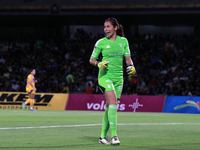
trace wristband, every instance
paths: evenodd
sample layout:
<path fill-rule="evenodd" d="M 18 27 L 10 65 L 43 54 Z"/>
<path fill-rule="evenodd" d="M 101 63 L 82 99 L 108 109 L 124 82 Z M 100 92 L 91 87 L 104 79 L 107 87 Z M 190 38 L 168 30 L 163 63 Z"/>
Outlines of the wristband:
<path fill-rule="evenodd" d="M 95 66 L 98 66 L 99 61 L 96 61 L 95 64 Z"/>

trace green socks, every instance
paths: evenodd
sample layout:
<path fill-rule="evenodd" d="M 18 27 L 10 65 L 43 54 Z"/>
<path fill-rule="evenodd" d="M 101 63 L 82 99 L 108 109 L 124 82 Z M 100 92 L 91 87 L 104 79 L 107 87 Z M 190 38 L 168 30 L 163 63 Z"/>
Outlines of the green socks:
<path fill-rule="evenodd" d="M 106 136 L 109 129 L 109 125 L 108 116 L 108 107 L 105 107 L 105 110 L 102 122 L 102 125 L 101 138 L 107 137 Z"/>
<path fill-rule="evenodd" d="M 109 107 L 105 107 L 105 110 L 102 122 L 102 125 L 101 138 L 107 137 L 106 136 L 109 129 L 110 126 L 111 134 L 112 138 L 113 136 L 117 136 L 116 129 L 117 131 L 117 105 L 113 104 L 114 105 L 109 105 Z"/>
<path fill-rule="evenodd" d="M 110 126 L 111 133 L 112 137 L 115 136 L 117 136 L 117 131 L 116 133 L 117 127 L 117 105 L 113 104 L 111 105 L 109 105 L 108 114 L 108 118 Z"/>

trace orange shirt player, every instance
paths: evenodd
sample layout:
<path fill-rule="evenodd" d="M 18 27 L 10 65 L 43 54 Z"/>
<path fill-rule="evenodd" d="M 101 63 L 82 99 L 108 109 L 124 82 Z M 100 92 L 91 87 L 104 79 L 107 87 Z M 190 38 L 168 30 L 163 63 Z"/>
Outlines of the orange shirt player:
<path fill-rule="evenodd" d="M 28 93 L 29 97 L 24 104 L 23 102 L 22 105 L 22 106 L 25 111 L 26 107 L 25 107 L 29 102 L 30 104 L 30 111 L 37 111 L 33 109 L 33 108 L 35 101 L 35 94 L 36 90 L 35 83 L 38 81 L 36 80 L 35 80 L 34 76 L 36 73 L 35 69 L 32 69 L 30 72 L 30 73 L 27 78 L 26 92 Z"/>

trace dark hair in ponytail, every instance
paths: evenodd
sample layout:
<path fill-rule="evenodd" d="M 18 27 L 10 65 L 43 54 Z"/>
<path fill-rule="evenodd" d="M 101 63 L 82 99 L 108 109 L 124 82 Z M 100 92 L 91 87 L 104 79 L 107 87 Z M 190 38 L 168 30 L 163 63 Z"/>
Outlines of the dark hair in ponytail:
<path fill-rule="evenodd" d="M 113 26 L 116 27 L 117 25 L 117 32 L 116 30 L 117 34 L 118 35 L 124 37 L 125 37 L 124 31 L 122 25 L 118 23 L 117 19 L 116 19 L 112 17 L 107 19 L 106 18 L 105 22 L 110 21 Z"/>
<path fill-rule="evenodd" d="M 28 69 L 26 74 L 28 75 L 31 74 L 32 71 L 36 69 L 32 68 L 30 69 Z"/>

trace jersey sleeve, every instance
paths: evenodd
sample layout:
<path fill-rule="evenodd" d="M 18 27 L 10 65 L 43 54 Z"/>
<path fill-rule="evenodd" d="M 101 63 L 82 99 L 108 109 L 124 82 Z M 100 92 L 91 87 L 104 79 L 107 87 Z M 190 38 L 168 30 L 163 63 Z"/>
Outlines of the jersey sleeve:
<path fill-rule="evenodd" d="M 27 80 L 27 82 L 30 82 L 28 83 L 33 82 L 33 79 L 31 75 L 28 75 Z"/>
<path fill-rule="evenodd" d="M 129 44 L 127 39 L 125 39 L 124 43 L 125 41 L 124 46 L 124 56 L 131 56 L 130 51 Z"/>
<path fill-rule="evenodd" d="M 96 59 L 98 59 L 99 54 L 101 53 L 102 49 L 100 45 L 101 45 L 100 42 L 102 40 L 98 40 L 95 45 L 92 53 L 91 58 Z"/>
<path fill-rule="evenodd" d="M 29 82 L 31 82 L 31 78 L 32 79 L 30 75 L 28 75 L 27 80 Z"/>

